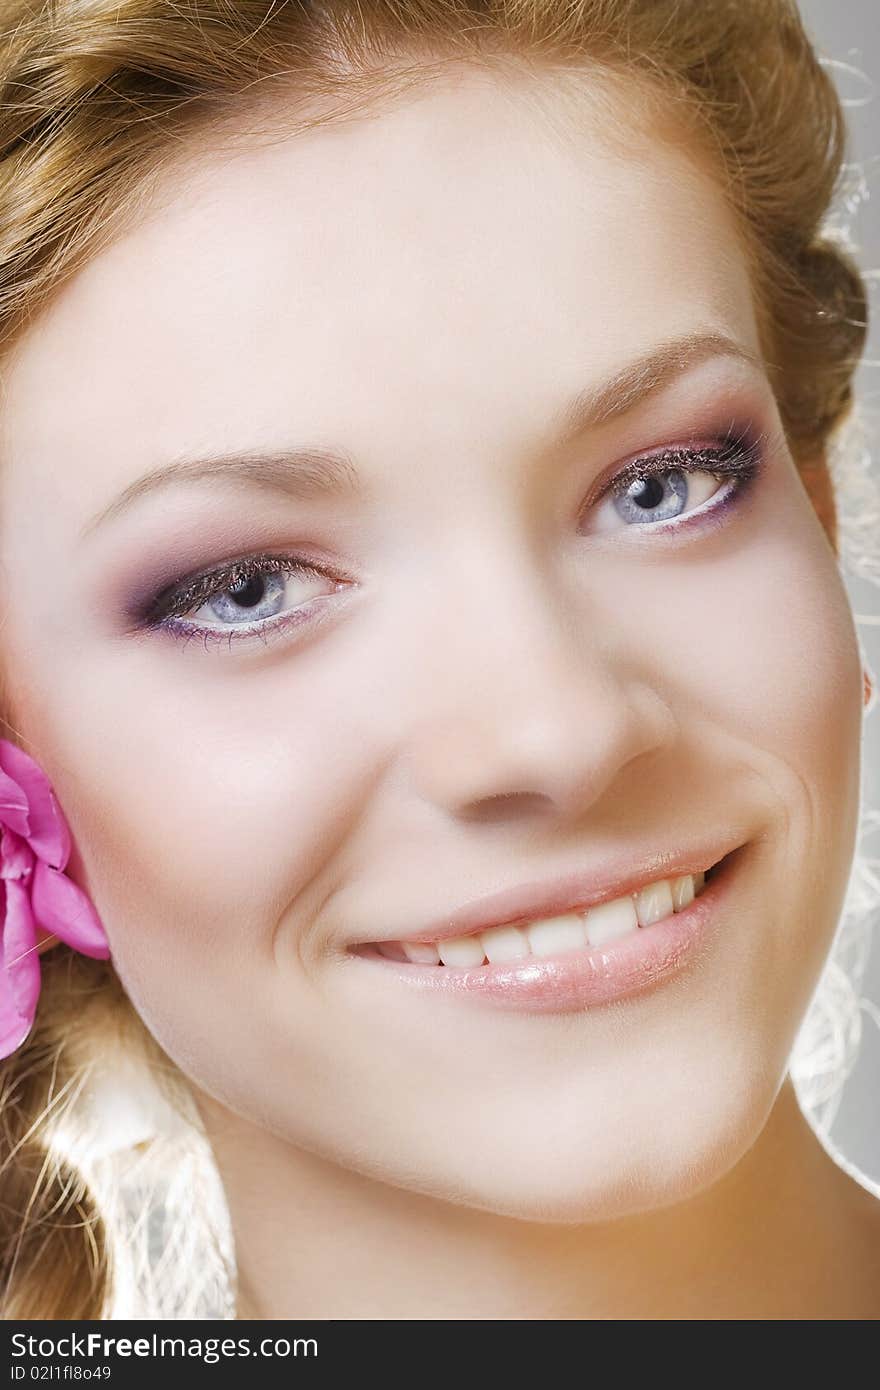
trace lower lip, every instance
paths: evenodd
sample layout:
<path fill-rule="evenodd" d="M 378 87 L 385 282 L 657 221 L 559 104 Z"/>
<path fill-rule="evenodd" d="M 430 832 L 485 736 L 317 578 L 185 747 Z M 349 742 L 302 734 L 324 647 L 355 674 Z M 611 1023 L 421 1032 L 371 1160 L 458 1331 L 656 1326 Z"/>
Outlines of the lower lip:
<path fill-rule="evenodd" d="M 650 992 L 679 975 L 709 946 L 721 923 L 746 845 L 723 859 L 688 907 L 603 947 L 547 957 L 470 967 L 402 963 L 385 956 L 371 946 L 353 953 L 357 959 L 423 994 L 432 992 L 485 1003 L 498 1008 L 534 1012 L 569 1013 Z"/>

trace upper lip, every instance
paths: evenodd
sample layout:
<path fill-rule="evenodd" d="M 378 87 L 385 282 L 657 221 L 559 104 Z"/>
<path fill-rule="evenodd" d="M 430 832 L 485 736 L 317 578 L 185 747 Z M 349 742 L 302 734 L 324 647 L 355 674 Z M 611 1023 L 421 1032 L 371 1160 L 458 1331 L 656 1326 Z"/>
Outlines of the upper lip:
<path fill-rule="evenodd" d="M 496 926 L 521 924 L 565 913 L 579 911 L 636 891 L 646 885 L 660 880 L 707 870 L 742 846 L 742 841 L 725 847 L 717 844 L 683 850 L 619 853 L 610 865 L 607 859 L 594 869 L 580 869 L 549 881 L 532 881 L 474 900 L 424 927 L 373 940 L 420 942 L 433 942 L 483 931 Z"/>

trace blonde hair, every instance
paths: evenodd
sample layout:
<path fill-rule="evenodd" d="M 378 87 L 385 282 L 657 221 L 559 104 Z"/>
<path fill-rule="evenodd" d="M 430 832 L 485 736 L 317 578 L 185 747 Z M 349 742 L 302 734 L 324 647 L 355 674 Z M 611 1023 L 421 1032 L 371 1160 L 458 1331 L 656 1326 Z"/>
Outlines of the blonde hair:
<path fill-rule="evenodd" d="M 790 0 L 570 0 L 357 0 L 353 3 L 251 0 L 4 0 L 0 67 L 0 351 L 12 353 L 19 336 L 69 277 L 138 214 L 156 178 L 176 156 L 193 149 L 193 132 L 233 132 L 265 109 L 270 123 L 301 129 L 352 116 L 421 85 L 456 61 L 574 83 L 584 74 L 628 85 L 634 119 L 654 112 L 699 140 L 730 203 L 749 258 L 764 352 L 790 447 L 832 545 L 839 545 L 829 444 L 852 404 L 852 377 L 864 345 L 867 313 L 864 280 L 843 244 L 822 232 L 842 168 L 847 134 L 840 102 Z M 160 1085 L 168 1110 L 182 1121 L 165 1153 L 180 1156 L 184 1134 L 196 1145 L 198 1125 L 182 1079 L 133 1013 L 110 963 L 85 959 L 58 945 L 43 957 L 43 989 L 33 1033 L 19 1051 L 0 1065 L 0 1264 L 5 1318 L 92 1318 L 105 1316 L 125 1272 L 113 1262 L 113 1231 L 127 1220 L 119 1201 L 96 1200 L 103 1160 L 91 1163 L 73 1116 L 97 1113 L 95 1097 L 109 1076 L 102 1058 L 130 1058 Z M 204 1190 L 217 1259 L 190 1302 L 151 1284 L 152 1311 L 160 1316 L 208 1316 L 231 1269 L 231 1247 L 216 1191 Z M 154 1147 L 133 1131 L 126 1152 L 130 1193 L 141 1190 L 130 1177 Z M 187 1182 L 213 1183 L 203 1151 L 184 1172 Z M 144 1252 L 156 1236 L 139 1226 Z M 162 1197 L 174 1218 L 174 1194 Z M 158 1240 L 167 1255 L 175 1237 Z"/>

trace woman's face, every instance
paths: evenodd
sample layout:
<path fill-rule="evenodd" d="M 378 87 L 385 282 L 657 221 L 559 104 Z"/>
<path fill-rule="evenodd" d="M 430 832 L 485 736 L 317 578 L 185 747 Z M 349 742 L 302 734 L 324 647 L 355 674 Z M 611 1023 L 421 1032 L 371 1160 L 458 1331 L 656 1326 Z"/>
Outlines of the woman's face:
<path fill-rule="evenodd" d="M 853 853 L 859 781 L 861 678 L 856 636 L 835 559 L 786 446 L 760 349 L 745 260 L 722 198 L 696 158 L 633 129 L 627 152 L 613 152 L 586 95 L 579 118 L 489 78 L 462 74 L 375 116 L 170 169 L 150 215 L 93 259 L 29 328 L 6 375 L 0 517 L 5 608 L 1 639 L 16 726 L 53 780 L 79 849 L 72 864 L 106 924 L 116 970 L 149 1029 L 209 1102 L 341 1165 L 423 1193 L 527 1218 L 589 1220 L 678 1200 L 721 1176 L 751 1144 L 766 1119 L 833 936 Z M 387 942 L 420 938 L 484 898 L 482 922 L 535 919 L 641 884 L 711 865 L 738 847 L 674 970 L 603 998 L 590 993 L 590 958 L 547 935 L 525 968 L 485 967 L 497 991 L 435 989 L 439 974 L 463 966 L 401 964 Z M 615 496 L 607 487 L 625 466 L 677 448 L 664 473 Z M 229 575 L 231 560 L 298 556 L 306 570 Z M 706 471 L 729 459 L 759 464 L 752 479 Z M 184 583 L 228 566 L 214 592 Z"/>

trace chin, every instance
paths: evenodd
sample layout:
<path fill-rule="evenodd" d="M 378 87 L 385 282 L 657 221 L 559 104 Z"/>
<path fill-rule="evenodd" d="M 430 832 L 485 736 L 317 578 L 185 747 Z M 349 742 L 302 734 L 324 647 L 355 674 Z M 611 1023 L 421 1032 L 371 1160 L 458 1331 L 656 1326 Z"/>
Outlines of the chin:
<path fill-rule="evenodd" d="M 779 1079 L 765 1077 L 691 1097 L 688 1105 L 671 1103 L 658 1122 L 656 1112 L 648 1118 L 633 1111 L 602 1126 L 590 1114 L 566 1125 L 534 1127 L 529 1141 L 512 1144 L 497 1132 L 471 1137 L 470 1143 L 458 1147 L 457 1157 L 468 1162 L 439 1176 L 425 1193 L 448 1202 L 524 1221 L 567 1224 L 598 1223 L 660 1210 L 695 1199 L 729 1177 L 761 1134 L 778 1091 Z"/>

